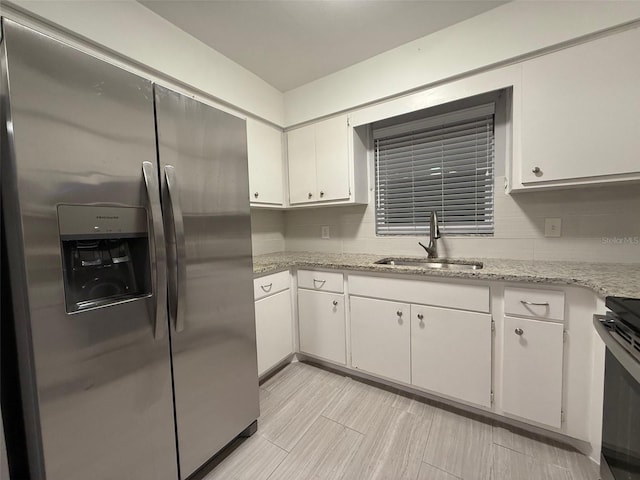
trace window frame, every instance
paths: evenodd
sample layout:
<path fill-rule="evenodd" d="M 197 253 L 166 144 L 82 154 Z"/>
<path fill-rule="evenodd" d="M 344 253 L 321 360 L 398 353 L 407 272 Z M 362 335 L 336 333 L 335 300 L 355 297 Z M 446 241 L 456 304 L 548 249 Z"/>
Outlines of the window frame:
<path fill-rule="evenodd" d="M 492 237 L 495 231 L 495 185 L 497 156 L 496 149 L 497 124 L 500 92 L 495 92 L 490 98 L 478 99 L 469 107 L 470 99 L 421 111 L 372 124 L 373 168 L 374 194 L 375 200 L 374 213 L 375 233 L 376 237 L 409 236 L 421 236 L 429 234 L 429 222 L 421 215 L 416 215 L 417 207 L 413 206 L 413 214 L 407 214 L 407 221 L 413 216 L 413 221 L 395 226 L 381 219 L 385 214 L 383 205 L 381 207 L 378 140 L 396 137 L 409 136 L 413 133 L 444 128 L 466 121 L 471 122 L 480 117 L 491 117 L 491 132 L 483 134 L 488 138 L 486 146 L 487 158 L 490 163 L 483 166 L 490 178 L 483 181 L 476 179 L 475 183 L 467 180 L 463 190 L 474 188 L 474 193 L 464 193 L 470 200 L 484 194 L 485 199 L 482 203 L 485 211 L 482 215 L 487 221 L 471 225 L 470 223 L 458 225 L 447 222 L 447 207 L 451 213 L 451 205 L 447 206 L 447 201 L 442 202 L 437 212 L 440 220 L 440 230 L 448 235 Z M 422 184 L 423 191 L 427 187 L 429 193 L 439 193 L 446 195 L 446 180 L 443 175 L 442 189 L 432 189 Z M 411 179 L 407 184 L 411 184 L 410 189 L 414 191 L 415 185 L 422 186 Z M 411 176 L 413 176 L 415 168 L 411 159 Z M 468 168 L 472 162 L 463 164 Z M 417 222 L 416 216 L 423 220 Z M 425 169 L 429 164 L 422 164 Z M 445 158 L 442 169 L 444 173 Z M 476 157 L 476 169 L 478 164 Z"/>

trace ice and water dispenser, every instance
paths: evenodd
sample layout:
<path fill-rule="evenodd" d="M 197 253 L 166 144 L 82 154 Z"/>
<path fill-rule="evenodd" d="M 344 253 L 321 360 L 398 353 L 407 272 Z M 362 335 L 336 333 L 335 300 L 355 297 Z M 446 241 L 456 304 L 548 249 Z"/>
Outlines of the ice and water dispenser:
<path fill-rule="evenodd" d="M 59 205 L 58 210 L 58 220 L 62 252 L 66 312 L 72 313 L 140 297 L 145 297 L 151 294 L 151 280 L 147 215 L 145 208 L 77 205 Z"/>

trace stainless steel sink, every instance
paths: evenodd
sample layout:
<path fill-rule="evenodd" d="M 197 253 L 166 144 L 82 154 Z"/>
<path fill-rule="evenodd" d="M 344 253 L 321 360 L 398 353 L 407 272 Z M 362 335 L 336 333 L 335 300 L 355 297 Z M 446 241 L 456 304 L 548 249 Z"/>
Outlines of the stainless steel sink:
<path fill-rule="evenodd" d="M 425 259 L 414 259 L 389 257 L 391 258 L 384 258 L 375 262 L 377 264 L 399 266 L 408 266 L 429 268 L 433 269 L 454 270 L 477 270 L 483 268 L 483 264 L 479 262 L 463 261 L 447 259 L 435 259 L 431 260 Z"/>

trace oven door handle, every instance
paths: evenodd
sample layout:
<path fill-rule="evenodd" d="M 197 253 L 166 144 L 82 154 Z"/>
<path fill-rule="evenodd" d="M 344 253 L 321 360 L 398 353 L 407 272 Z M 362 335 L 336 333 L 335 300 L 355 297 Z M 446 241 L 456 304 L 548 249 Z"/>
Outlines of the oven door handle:
<path fill-rule="evenodd" d="M 631 353 L 624 348 L 615 338 L 616 333 L 606 328 L 602 323 L 602 319 L 606 318 L 602 315 L 594 315 L 593 320 L 594 326 L 597 332 L 604 342 L 606 347 L 627 372 L 634 378 L 636 382 L 640 383 L 640 363 L 633 357 Z"/>

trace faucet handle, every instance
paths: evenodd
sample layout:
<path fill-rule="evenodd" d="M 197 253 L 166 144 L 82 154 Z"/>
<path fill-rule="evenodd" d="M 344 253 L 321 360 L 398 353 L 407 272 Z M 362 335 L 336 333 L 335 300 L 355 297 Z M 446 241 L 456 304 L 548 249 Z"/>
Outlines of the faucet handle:
<path fill-rule="evenodd" d="M 420 242 L 417 242 L 419 246 L 420 245 L 427 253 L 428 254 L 429 254 L 429 250 L 427 246 L 425 246 L 422 242 L 418 241 Z"/>

